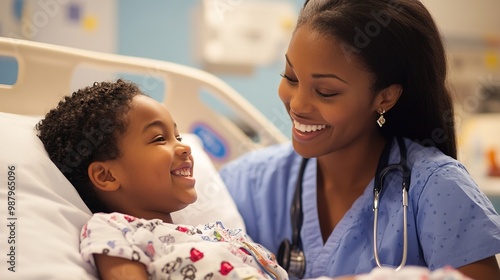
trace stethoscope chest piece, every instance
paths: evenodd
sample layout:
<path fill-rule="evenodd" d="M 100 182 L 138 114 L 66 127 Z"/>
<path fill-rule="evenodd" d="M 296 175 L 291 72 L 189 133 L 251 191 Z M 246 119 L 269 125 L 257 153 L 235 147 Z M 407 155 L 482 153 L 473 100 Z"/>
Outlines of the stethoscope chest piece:
<path fill-rule="evenodd" d="M 277 258 L 280 265 L 288 272 L 289 276 L 293 277 L 297 277 L 300 279 L 302 279 L 305 273 L 305 257 L 303 251 L 298 248 L 293 248 L 288 239 L 285 239 L 281 244 L 279 249 Z"/>

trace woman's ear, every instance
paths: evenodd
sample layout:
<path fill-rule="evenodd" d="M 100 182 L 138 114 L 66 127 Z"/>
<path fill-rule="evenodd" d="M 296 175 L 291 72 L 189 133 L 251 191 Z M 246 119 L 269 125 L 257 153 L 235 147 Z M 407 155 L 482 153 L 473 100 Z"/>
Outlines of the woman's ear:
<path fill-rule="evenodd" d="M 108 164 L 105 162 L 96 161 L 91 163 L 88 168 L 88 174 L 89 178 L 95 187 L 103 191 L 114 191 L 120 188 L 119 182 L 112 174 Z"/>
<path fill-rule="evenodd" d="M 377 95 L 374 101 L 374 106 L 376 111 L 378 112 L 381 110 L 385 112 L 389 111 L 397 102 L 401 95 L 403 91 L 403 87 L 399 84 L 393 84 L 389 86 L 380 91 Z"/>

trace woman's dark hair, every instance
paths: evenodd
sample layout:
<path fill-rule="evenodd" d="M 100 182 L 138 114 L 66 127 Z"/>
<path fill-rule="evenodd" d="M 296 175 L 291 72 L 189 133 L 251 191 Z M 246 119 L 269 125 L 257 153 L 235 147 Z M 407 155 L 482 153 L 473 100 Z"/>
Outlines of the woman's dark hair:
<path fill-rule="evenodd" d="M 41 140 L 52 161 L 75 188 L 92 213 L 101 212 L 109 212 L 107 208 L 98 197 L 88 176 L 87 169 L 91 162 L 109 160 L 117 158 L 120 154 L 118 146 L 118 140 L 125 131 L 128 123 L 125 116 L 129 109 L 133 96 L 144 95 L 135 84 L 119 79 L 115 82 L 107 82 L 95 83 L 91 86 L 79 90 L 61 100 L 55 109 L 50 110 L 36 126 L 38 136 Z"/>
<path fill-rule="evenodd" d="M 451 157 L 457 158 L 453 104 L 452 97 L 446 86 L 446 78 L 447 70 L 445 52 L 439 31 L 432 17 L 423 4 L 416 0 L 312 0 L 306 2 L 300 13 L 296 29 L 305 25 L 324 35 L 335 37 L 348 59 L 353 58 L 374 75 L 375 79 L 372 90 L 376 93 L 392 84 L 400 84 L 403 88 L 402 94 L 396 105 L 384 116 L 388 120 L 381 129 L 383 136 L 400 136 L 407 137 L 427 146 L 432 145 Z"/>

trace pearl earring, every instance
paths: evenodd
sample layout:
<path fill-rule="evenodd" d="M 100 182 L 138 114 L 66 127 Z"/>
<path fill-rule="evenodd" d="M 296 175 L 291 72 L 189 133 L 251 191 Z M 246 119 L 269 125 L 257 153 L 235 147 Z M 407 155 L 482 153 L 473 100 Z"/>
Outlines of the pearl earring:
<path fill-rule="evenodd" d="M 377 120 L 377 125 L 378 123 L 379 127 L 382 127 L 385 123 L 386 121 L 383 115 L 385 112 L 385 110 L 384 109 L 380 109 L 379 112 L 380 115 L 378 119 Z"/>

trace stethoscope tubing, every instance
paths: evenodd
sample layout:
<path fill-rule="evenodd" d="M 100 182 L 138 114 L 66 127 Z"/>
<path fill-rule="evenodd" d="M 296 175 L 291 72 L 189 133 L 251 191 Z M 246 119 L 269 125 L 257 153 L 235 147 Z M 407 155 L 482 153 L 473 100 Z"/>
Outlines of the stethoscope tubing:
<path fill-rule="evenodd" d="M 402 197 L 403 219 L 403 243 L 402 258 L 400 264 L 395 270 L 397 271 L 404 267 L 407 261 L 408 245 L 408 240 L 407 217 L 409 201 L 408 194 L 410 182 L 411 172 L 406 162 L 407 151 L 402 138 L 397 138 L 398 145 L 400 150 L 400 162 L 397 164 L 388 165 L 380 171 L 379 181 L 374 188 L 374 198 L 373 209 L 374 213 L 373 238 L 373 250 L 376 263 L 378 267 L 384 267 L 379 258 L 377 233 L 378 231 L 378 214 L 383 184 L 385 175 L 394 169 L 396 169 L 402 172 Z M 388 161 L 388 152 L 383 155 L 387 157 L 382 160 L 384 161 Z M 391 148 L 389 144 L 387 148 Z"/>
<path fill-rule="evenodd" d="M 403 217 L 403 252 L 401 262 L 395 270 L 399 270 L 406 265 L 408 250 L 408 238 L 407 220 L 409 201 L 409 190 L 411 174 L 411 170 L 406 163 L 407 152 L 404 140 L 400 137 L 396 137 L 400 152 L 400 163 L 388 165 L 392 142 L 388 142 L 381 155 L 375 176 L 373 209 L 374 213 L 373 238 L 373 248 L 375 261 L 378 267 L 383 266 L 379 256 L 377 236 L 378 220 L 378 213 L 385 175 L 392 170 L 396 169 L 402 172 L 402 195 Z M 301 248 L 301 240 L 300 233 L 303 221 L 302 202 L 302 184 L 303 176 L 308 159 L 303 157 L 299 173 L 291 208 L 292 236 L 292 243 L 287 238 L 281 243 L 278 255 L 278 263 L 283 266 L 290 276 L 296 276 L 300 278 L 304 275 L 306 262 L 304 253 Z"/>
<path fill-rule="evenodd" d="M 408 194 L 407 190 L 403 187 L 402 193 L 403 215 L 403 253 L 401 262 L 399 266 L 394 270 L 397 271 L 404 267 L 406 263 L 407 258 L 408 246 L 407 238 L 408 234 L 407 229 L 407 218 L 408 198 Z M 377 231 L 378 219 L 378 209 L 380 194 L 377 192 L 374 199 L 374 214 L 373 237 L 374 241 L 373 245 L 374 255 L 375 260 L 378 267 L 383 267 L 379 257 L 378 250 L 377 234 L 378 230 Z"/>

